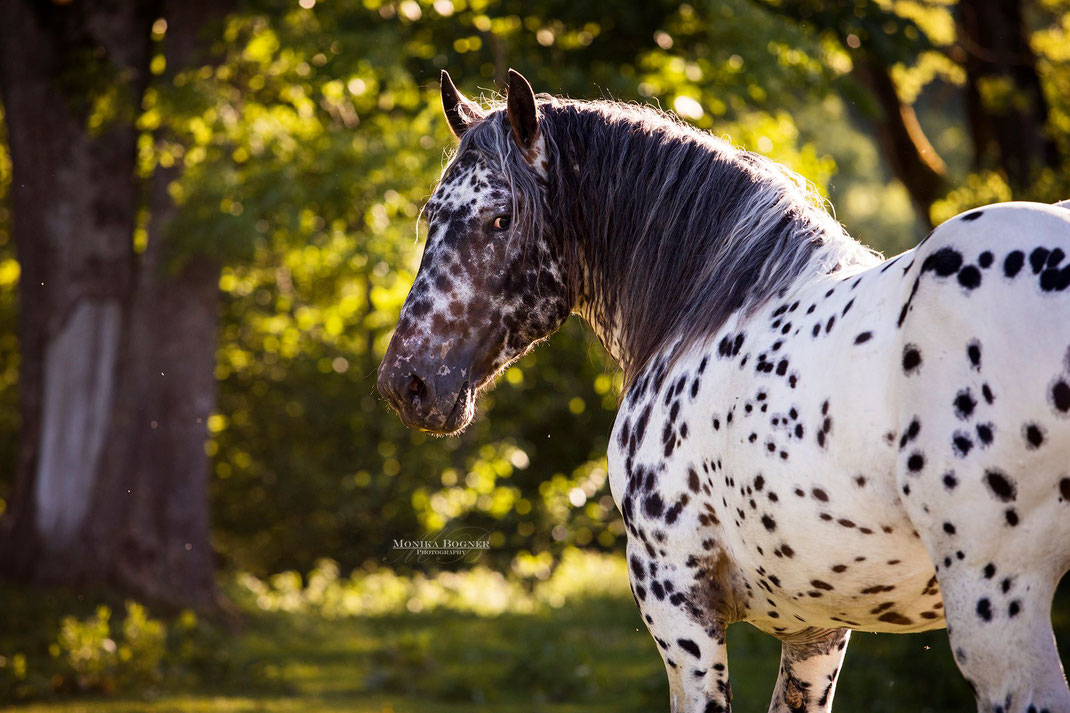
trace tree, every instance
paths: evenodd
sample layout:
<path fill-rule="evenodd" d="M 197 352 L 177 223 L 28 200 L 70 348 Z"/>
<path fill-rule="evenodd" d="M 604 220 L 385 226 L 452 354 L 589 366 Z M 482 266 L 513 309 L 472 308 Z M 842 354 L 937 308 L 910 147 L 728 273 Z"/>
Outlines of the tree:
<path fill-rule="evenodd" d="M 831 33 L 852 57 L 852 77 L 869 92 L 870 104 L 868 113 L 877 142 L 892 173 L 906 187 L 922 225 L 931 230 L 930 207 L 947 189 L 944 163 L 927 138 L 918 121 L 912 106 L 900 99 L 890 70 L 895 63 L 914 58 L 932 45 L 914 22 L 867 0 L 831 4 L 802 0 L 790 0 L 782 4 L 766 0 L 758 0 L 766 7 L 800 23 L 812 23 L 818 30 Z"/>
<path fill-rule="evenodd" d="M 71 3 L 16 0 L 0 6 L 0 84 L 12 157 L 12 230 L 21 267 L 19 329 L 21 348 L 20 398 L 22 429 L 13 496 L 0 538 L 0 574 L 13 579 L 48 583 L 108 585 L 153 600 L 207 608 L 216 602 L 206 491 L 205 423 L 215 403 L 214 368 L 218 266 L 207 254 L 188 255 L 177 268 L 165 263 L 172 239 L 166 228 L 173 209 L 167 187 L 175 172 L 160 169 L 148 181 L 139 176 L 137 119 L 152 76 L 151 65 L 158 46 L 170 68 L 183 66 L 199 51 L 198 33 L 221 11 L 220 4 L 206 1 L 164 3 L 92 1 Z M 148 230 L 147 245 L 134 241 L 140 227 Z"/>
<path fill-rule="evenodd" d="M 955 36 L 952 43 L 940 47 L 910 15 L 872 0 L 854 0 L 844 3 L 823 3 L 812 0 L 757 0 L 763 7 L 834 37 L 852 58 L 852 76 L 865 88 L 876 109 L 868 117 L 887 165 L 909 192 L 920 222 L 930 228 L 933 224 L 932 208 L 951 188 L 946 165 L 928 140 L 911 104 L 901 98 L 893 77 L 893 68 L 915 65 L 923 53 L 937 51 L 962 69 L 965 76 L 961 93 L 972 143 L 971 170 L 995 168 L 1017 198 L 1047 199 L 1052 186 L 1036 184 L 1044 169 L 1057 170 L 1061 159 L 1034 51 L 1029 42 L 1025 4 L 1020 0 L 961 0 L 952 8 L 929 7 L 929 14 L 954 14 Z"/>
<path fill-rule="evenodd" d="M 1029 44 L 1022 3 L 1018 0 L 961 0 L 955 8 L 959 43 L 963 51 L 966 80 L 965 99 L 974 155 L 974 169 L 993 163 L 1001 168 L 1013 189 L 1025 190 L 1043 167 L 1055 169 L 1059 164 L 1059 155 L 1049 127 L 1049 110 L 1037 69 L 1037 58 Z"/>

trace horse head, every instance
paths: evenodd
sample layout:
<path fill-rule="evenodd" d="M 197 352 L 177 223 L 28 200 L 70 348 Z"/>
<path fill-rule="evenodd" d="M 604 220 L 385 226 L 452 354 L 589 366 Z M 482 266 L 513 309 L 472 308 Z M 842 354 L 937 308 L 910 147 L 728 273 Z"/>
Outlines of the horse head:
<path fill-rule="evenodd" d="M 423 211 L 429 229 L 420 267 L 379 370 L 378 389 L 408 426 L 440 434 L 456 433 L 472 422 L 476 395 L 507 366 L 563 324 L 573 306 L 561 248 L 553 242 L 544 220 L 546 143 L 540 130 L 538 104 L 528 81 L 511 69 L 506 102 L 486 112 L 460 94 L 444 70 L 441 77 L 441 98 L 449 127 L 461 143 Z"/>

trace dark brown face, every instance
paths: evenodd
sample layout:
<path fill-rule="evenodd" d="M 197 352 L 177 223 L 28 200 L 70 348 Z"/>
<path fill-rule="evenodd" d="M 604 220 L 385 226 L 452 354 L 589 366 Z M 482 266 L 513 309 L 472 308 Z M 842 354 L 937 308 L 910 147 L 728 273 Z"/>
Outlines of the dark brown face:
<path fill-rule="evenodd" d="M 569 314 L 570 306 L 558 256 L 543 236 L 524 235 L 513 215 L 514 202 L 506 177 L 492 170 L 486 158 L 475 147 L 463 151 L 447 168 L 425 211 L 430 228 L 419 272 L 404 305 L 398 325 L 379 370 L 378 390 L 398 412 L 406 425 L 441 434 L 457 433 L 472 421 L 476 394 L 510 363 L 527 351 L 533 343 L 555 331 Z"/>

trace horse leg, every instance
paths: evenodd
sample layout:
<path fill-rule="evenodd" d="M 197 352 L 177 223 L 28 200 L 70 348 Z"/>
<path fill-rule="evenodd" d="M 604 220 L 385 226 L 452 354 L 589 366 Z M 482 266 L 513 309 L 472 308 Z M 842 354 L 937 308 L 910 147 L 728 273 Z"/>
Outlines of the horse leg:
<path fill-rule="evenodd" d="M 1065 544 L 1070 527 L 1056 482 L 1035 472 L 1001 469 L 1014 456 L 991 448 L 985 460 L 964 463 L 951 458 L 934 458 L 920 469 L 905 467 L 899 477 L 905 507 L 934 564 L 956 664 L 974 691 L 980 713 L 1070 713 L 1070 695 L 1057 651 L 1051 621 L 1051 603 L 1059 579 L 1066 570 Z M 940 452 L 937 447 L 918 439 L 917 454 Z"/>
<path fill-rule="evenodd" d="M 1047 575 L 1016 574 L 1021 564 L 1015 556 L 987 563 L 982 569 L 945 570 L 939 577 L 945 605 L 949 636 L 956 663 L 974 691 L 980 713 L 1070 713 L 1070 695 L 1055 643 L 1050 611 L 1056 581 Z"/>
<path fill-rule="evenodd" d="M 654 638 L 664 662 L 669 680 L 671 713 L 730 713 L 732 695 L 728 677 L 727 654 L 723 624 L 714 624 L 703 627 L 679 611 L 668 607 L 654 606 L 644 608 L 648 629 Z"/>
<path fill-rule="evenodd" d="M 641 561 L 633 554 L 629 557 L 632 591 L 648 629 L 655 641 L 665 664 L 669 680 L 671 713 L 728 713 L 731 709 L 731 690 L 729 685 L 725 639 L 725 624 L 707 611 L 696 606 L 687 590 L 691 573 L 664 562 L 652 559 Z"/>
<path fill-rule="evenodd" d="M 732 695 L 728 677 L 727 656 L 723 626 L 699 627 L 680 626 L 682 621 L 666 627 L 667 622 L 661 617 L 662 627 L 647 625 L 657 642 L 667 671 L 670 688 L 670 712 L 675 713 L 730 713 Z M 665 639 L 654 633 L 655 629 L 670 636 L 677 635 L 676 639 Z"/>
<path fill-rule="evenodd" d="M 809 629 L 789 637 L 782 637 L 782 650 L 780 670 L 773 698 L 769 709 L 770 713 L 814 713 L 819 711 L 826 712 L 831 710 L 837 679 L 845 653 L 850 633 L 849 629 Z"/>

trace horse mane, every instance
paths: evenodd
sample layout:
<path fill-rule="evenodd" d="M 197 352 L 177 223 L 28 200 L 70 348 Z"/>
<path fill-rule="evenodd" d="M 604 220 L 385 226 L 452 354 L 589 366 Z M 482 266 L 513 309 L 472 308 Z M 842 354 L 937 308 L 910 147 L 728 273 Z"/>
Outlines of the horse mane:
<path fill-rule="evenodd" d="M 575 101 L 539 95 L 540 130 L 545 146 L 545 177 L 533 170 L 513 140 L 503 106 L 498 104 L 463 136 L 457 155 L 475 147 L 511 184 L 518 235 L 545 235 L 560 247 L 568 265 L 568 282 L 579 300 L 617 333 L 626 386 L 661 352 L 674 361 L 690 348 L 709 341 L 734 312 L 750 312 L 785 290 L 807 270 L 828 273 L 853 265 L 872 265 L 879 256 L 850 237 L 828 212 L 818 192 L 799 175 L 765 157 L 741 149 L 651 107 L 608 101 Z"/>

